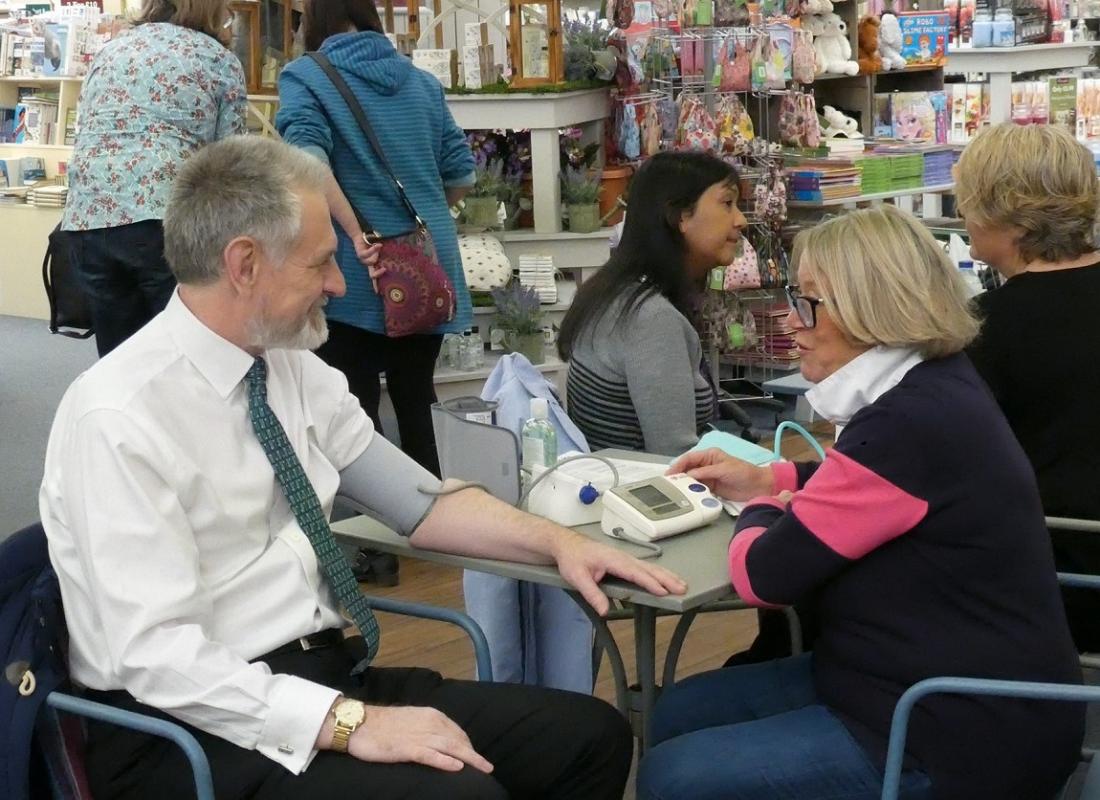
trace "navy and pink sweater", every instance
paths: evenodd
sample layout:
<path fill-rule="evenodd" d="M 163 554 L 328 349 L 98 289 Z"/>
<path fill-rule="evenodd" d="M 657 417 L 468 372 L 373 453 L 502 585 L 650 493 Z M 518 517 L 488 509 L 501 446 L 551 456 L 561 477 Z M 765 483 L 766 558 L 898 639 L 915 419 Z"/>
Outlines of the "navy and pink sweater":
<path fill-rule="evenodd" d="M 788 507 L 769 498 L 752 501 L 739 518 L 729 553 L 732 582 L 741 598 L 763 605 L 786 605 L 811 596 L 821 610 L 821 631 L 813 656 L 816 691 L 874 758 L 883 759 L 893 708 L 906 687 L 932 676 L 965 676 L 1078 683 L 1082 678 L 1057 589 L 1050 543 L 1032 469 L 995 402 L 964 354 L 919 363 L 893 388 L 855 414 L 822 464 L 776 465 L 776 491 L 797 490 Z M 911 720 L 907 752 L 931 776 L 937 799 L 1050 799 L 1078 760 L 1084 725 L 1084 709 L 1076 704 L 946 696 L 935 696 L 918 705 Z"/>

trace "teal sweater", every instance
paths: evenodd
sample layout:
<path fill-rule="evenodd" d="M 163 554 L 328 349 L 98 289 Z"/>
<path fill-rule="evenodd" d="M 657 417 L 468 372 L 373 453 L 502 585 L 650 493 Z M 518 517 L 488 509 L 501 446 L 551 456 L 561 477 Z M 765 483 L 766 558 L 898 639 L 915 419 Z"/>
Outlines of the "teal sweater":
<path fill-rule="evenodd" d="M 320 49 L 340 72 L 360 102 L 414 207 L 430 228 L 441 263 L 457 289 L 457 313 L 453 321 L 436 329 L 437 333 L 461 331 L 471 325 L 471 305 L 461 265 L 455 226 L 445 200 L 445 187 L 472 185 L 474 162 L 462 130 L 454 123 L 438 80 L 413 66 L 409 59 L 397 53 L 385 36 L 370 31 L 335 35 L 327 39 Z M 280 108 L 275 127 L 288 143 L 302 148 L 328 163 L 347 198 L 366 220 L 384 236 L 409 231 L 414 225 L 394 186 L 339 93 L 312 59 L 298 58 L 283 69 L 279 81 Z M 348 285 L 345 297 L 331 299 L 326 308 L 329 318 L 377 333 L 385 333 L 382 300 L 373 290 L 366 270 L 356 258 L 350 241 L 337 224 L 338 244 L 337 259 Z"/>

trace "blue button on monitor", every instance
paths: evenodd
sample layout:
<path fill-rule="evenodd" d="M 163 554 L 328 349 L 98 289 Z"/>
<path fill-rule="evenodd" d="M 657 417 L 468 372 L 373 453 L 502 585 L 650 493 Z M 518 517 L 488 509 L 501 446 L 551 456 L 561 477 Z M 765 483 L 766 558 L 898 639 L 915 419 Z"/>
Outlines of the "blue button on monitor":
<path fill-rule="evenodd" d="M 706 486 L 702 484 L 698 483 L 694 483 L 689 485 L 689 490 L 695 492 L 702 492 L 706 491 Z"/>
<path fill-rule="evenodd" d="M 719 501 L 711 497 L 707 497 L 709 498 L 704 498 L 701 502 L 703 506 L 711 508 L 717 507 L 720 505 Z"/>

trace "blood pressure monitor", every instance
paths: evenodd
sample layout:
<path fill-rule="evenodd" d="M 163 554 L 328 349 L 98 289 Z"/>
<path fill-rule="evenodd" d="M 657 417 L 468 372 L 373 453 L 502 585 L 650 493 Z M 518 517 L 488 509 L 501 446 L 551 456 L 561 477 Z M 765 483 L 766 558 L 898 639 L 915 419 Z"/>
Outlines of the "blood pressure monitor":
<path fill-rule="evenodd" d="M 722 508 L 720 501 L 711 495 L 707 487 L 687 474 L 651 477 L 615 487 L 604 493 L 601 529 L 605 534 L 618 538 L 653 541 L 707 525 L 720 515 Z"/>

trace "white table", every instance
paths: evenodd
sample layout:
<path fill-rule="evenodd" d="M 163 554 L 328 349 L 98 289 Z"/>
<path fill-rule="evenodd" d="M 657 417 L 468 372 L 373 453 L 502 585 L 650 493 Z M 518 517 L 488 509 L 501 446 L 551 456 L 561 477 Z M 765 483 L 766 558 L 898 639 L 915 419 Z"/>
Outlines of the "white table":
<path fill-rule="evenodd" d="M 722 601 L 718 609 L 748 608 L 733 592 L 728 575 L 727 552 L 735 524 L 724 512 L 720 519 L 707 527 L 661 541 L 663 555 L 654 561 L 687 580 L 689 590 L 683 595 L 656 596 L 615 578 L 600 584 L 608 597 L 632 603 L 636 653 L 635 661 L 639 704 L 638 733 L 643 749 L 650 740 L 651 712 L 657 696 L 655 633 L 657 616 L 671 613 L 683 615 L 668 656 L 675 657 L 692 618 L 705 606 L 713 608 L 716 601 Z M 334 533 L 357 540 L 374 549 L 433 562 L 561 588 L 570 589 L 555 568 L 462 556 L 414 548 L 407 539 L 375 520 L 365 517 L 356 517 L 333 524 Z M 606 649 L 615 679 L 617 705 L 629 717 L 629 689 L 620 652 L 606 624 L 577 593 L 569 592 L 594 622 L 598 642 Z M 578 531 L 594 539 L 636 555 L 642 555 L 642 548 L 602 535 L 597 524 L 579 527 Z M 665 463 L 665 458 L 615 451 L 601 451 L 603 455 Z M 674 661 L 666 663 L 665 682 L 670 681 Z M 628 614 L 618 614 L 615 618 L 627 618 Z"/>

